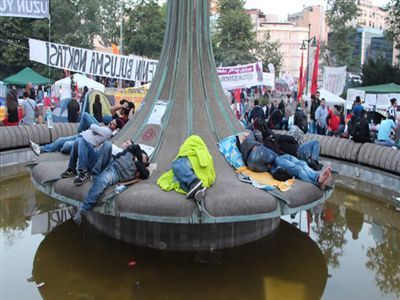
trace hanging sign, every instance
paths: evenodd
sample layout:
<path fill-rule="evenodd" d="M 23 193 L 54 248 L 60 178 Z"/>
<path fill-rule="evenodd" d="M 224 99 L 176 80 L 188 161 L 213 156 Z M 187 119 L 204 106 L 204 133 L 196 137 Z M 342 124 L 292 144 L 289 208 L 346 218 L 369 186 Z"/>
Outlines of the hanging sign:
<path fill-rule="evenodd" d="M 49 18 L 49 0 L 0 0 L 0 16 L 16 17 L 33 18 Z"/>
<path fill-rule="evenodd" d="M 29 38 L 30 60 L 34 61 L 56 68 L 92 75 L 132 81 L 147 82 L 152 81 L 157 67 L 158 61 L 144 58 L 137 56 L 127 56 L 95 51 L 61 44 L 47 42 Z"/>
<path fill-rule="evenodd" d="M 230 90 L 234 89 L 245 88 L 264 84 L 263 83 L 263 79 L 262 62 L 255 63 L 244 65 L 240 65 L 233 67 L 218 67 L 217 72 L 221 82 L 222 87 L 226 90 Z"/>

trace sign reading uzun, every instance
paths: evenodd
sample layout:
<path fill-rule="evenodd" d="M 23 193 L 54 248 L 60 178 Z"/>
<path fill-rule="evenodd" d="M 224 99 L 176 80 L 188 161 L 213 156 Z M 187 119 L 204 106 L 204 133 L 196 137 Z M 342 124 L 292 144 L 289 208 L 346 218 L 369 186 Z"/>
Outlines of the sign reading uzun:
<path fill-rule="evenodd" d="M 148 82 L 152 81 L 154 75 L 159 61 L 147 59 L 137 56 L 126 56 L 96 51 L 37 40 L 33 39 L 29 39 L 30 56 L 30 60 L 38 62 L 52 67 L 98 76 L 107 77 L 125 80 L 144 82 Z"/>
<path fill-rule="evenodd" d="M 0 16 L 20 17 L 29 18 L 49 18 L 49 0 L 0 0 Z"/>
<path fill-rule="evenodd" d="M 240 65 L 233 67 L 218 67 L 217 70 L 222 86 L 225 90 L 229 90 L 254 86 L 261 85 L 263 84 L 263 79 L 262 62 L 259 62 L 246 65 Z"/>

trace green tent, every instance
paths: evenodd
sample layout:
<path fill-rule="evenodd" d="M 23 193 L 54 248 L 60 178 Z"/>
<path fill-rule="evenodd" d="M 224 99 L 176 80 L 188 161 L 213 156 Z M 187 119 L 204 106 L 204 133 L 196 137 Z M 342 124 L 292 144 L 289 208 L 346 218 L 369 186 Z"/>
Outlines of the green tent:
<path fill-rule="evenodd" d="M 362 87 L 358 87 L 354 89 L 358 90 L 361 90 L 368 94 L 400 94 L 400 85 L 393 83 L 388 83 L 390 84 L 385 84 L 370 86 Z"/>
<path fill-rule="evenodd" d="M 27 83 L 31 83 L 35 85 L 40 84 L 47 84 L 52 83 L 55 81 L 53 80 L 45 77 L 36 72 L 30 68 L 29 67 L 25 67 L 24 69 L 17 73 L 4 79 L 3 82 L 6 84 L 13 84 L 23 86 L 27 84 Z"/>

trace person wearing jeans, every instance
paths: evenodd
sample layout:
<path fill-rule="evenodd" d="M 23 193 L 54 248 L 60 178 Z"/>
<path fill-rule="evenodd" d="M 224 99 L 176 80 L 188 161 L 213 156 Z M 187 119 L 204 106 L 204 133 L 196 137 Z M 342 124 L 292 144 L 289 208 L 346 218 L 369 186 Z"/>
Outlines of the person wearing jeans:
<path fill-rule="evenodd" d="M 80 133 L 85 130 L 89 129 L 92 124 L 100 125 L 100 124 L 96 119 L 95 117 L 86 112 L 84 112 L 81 117 L 78 128 L 78 133 Z"/>
<path fill-rule="evenodd" d="M 132 184 L 142 179 L 146 179 L 149 177 L 150 173 L 147 168 L 149 164 L 149 158 L 146 152 L 141 150 L 140 146 L 129 141 L 129 143 L 125 142 L 124 144 L 127 148 L 115 156 L 112 156 L 112 146 L 111 142 L 107 141 L 103 145 L 98 152 L 96 158 L 96 162 L 92 169 L 92 174 L 95 175 L 92 185 L 83 203 L 81 203 L 77 212 L 73 219 L 74 222 L 79 225 L 83 216 L 87 215 L 96 204 L 98 200 L 107 188 L 122 181 L 125 184 Z"/>
<path fill-rule="evenodd" d="M 311 160 L 319 161 L 320 148 L 320 144 L 319 142 L 315 140 L 311 140 L 311 141 L 304 143 L 298 147 L 297 155 L 299 159 L 307 162 Z"/>
<path fill-rule="evenodd" d="M 40 151 L 45 153 L 48 152 L 60 152 L 64 154 L 68 154 L 71 152 L 72 148 L 74 142 L 78 136 L 79 135 L 73 135 L 75 136 L 62 137 L 57 139 L 55 142 L 41 146 L 40 147 Z"/>
<path fill-rule="evenodd" d="M 178 154 L 172 164 L 172 169 L 162 175 L 157 181 L 160 188 L 166 191 L 170 191 L 173 189 L 178 192 L 186 195 L 187 199 L 193 198 L 197 201 L 201 201 L 204 199 L 206 188 L 210 187 L 215 182 L 215 171 L 212 157 L 209 152 L 206 145 L 202 139 L 196 135 L 192 135 L 186 139 L 180 148 Z"/>

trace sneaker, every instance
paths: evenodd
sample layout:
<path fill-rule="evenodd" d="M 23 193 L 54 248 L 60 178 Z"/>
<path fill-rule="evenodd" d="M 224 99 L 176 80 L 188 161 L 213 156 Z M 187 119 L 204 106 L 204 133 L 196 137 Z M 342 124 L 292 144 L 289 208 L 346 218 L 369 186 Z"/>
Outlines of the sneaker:
<path fill-rule="evenodd" d="M 83 184 L 84 182 L 88 181 L 91 177 L 90 173 L 85 170 L 82 170 L 74 180 L 73 183 L 77 186 L 79 186 Z"/>
<path fill-rule="evenodd" d="M 188 192 L 186 196 L 186 200 L 187 199 L 193 198 L 197 191 L 199 191 L 202 187 L 202 181 L 196 178 L 191 184 Z"/>
<path fill-rule="evenodd" d="M 35 155 L 39 156 L 41 153 L 40 146 L 37 144 L 30 140 L 29 143 L 30 141 L 30 146 L 32 150 L 35 154 Z"/>
<path fill-rule="evenodd" d="M 77 174 L 76 170 L 74 170 L 70 168 L 69 167 L 66 171 L 61 174 L 62 179 L 63 178 L 67 178 L 76 176 Z"/>
<path fill-rule="evenodd" d="M 204 201 L 204 200 L 206 193 L 207 188 L 203 187 L 203 188 L 197 191 L 194 196 L 194 199 L 198 202 Z"/>

